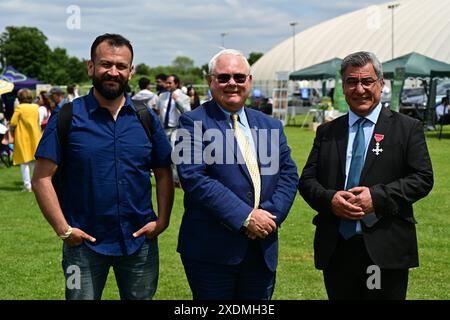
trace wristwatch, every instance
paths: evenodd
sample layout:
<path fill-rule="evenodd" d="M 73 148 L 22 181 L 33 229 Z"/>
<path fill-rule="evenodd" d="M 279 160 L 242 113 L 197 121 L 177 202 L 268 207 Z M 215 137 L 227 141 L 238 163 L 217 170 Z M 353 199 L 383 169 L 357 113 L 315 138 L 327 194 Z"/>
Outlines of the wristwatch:
<path fill-rule="evenodd" d="M 67 230 L 64 234 L 60 235 L 57 236 L 62 240 L 66 240 L 65 239 L 69 238 L 73 230 L 71 226 L 69 226 Z"/>

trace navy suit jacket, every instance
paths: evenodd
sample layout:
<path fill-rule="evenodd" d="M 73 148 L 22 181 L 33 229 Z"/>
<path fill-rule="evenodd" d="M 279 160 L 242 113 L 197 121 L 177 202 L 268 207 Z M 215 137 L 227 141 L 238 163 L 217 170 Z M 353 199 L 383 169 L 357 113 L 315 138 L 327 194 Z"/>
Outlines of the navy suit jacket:
<path fill-rule="evenodd" d="M 221 147 L 212 154 L 219 155 L 228 151 L 223 160 L 227 157 L 233 160 L 231 164 L 215 162 L 211 163 L 203 159 L 194 163 L 195 151 L 190 158 L 192 164 L 184 163 L 177 165 L 180 180 L 184 193 L 184 204 L 185 210 L 179 233 L 178 252 L 190 259 L 228 265 L 239 264 L 245 256 L 249 239 L 243 232 L 242 225 L 253 208 L 254 190 L 246 165 L 236 161 L 240 155 L 227 118 L 215 101 L 208 101 L 193 111 L 185 113 L 180 117 L 180 130 L 187 132 L 194 137 L 194 130 L 203 134 L 207 131 L 217 136 L 216 145 Z M 244 108 L 250 128 L 255 129 L 259 138 L 254 139 L 258 152 L 258 160 L 261 172 L 261 188 L 260 207 L 276 216 L 276 223 L 278 228 L 286 218 L 294 200 L 298 181 L 297 168 L 291 157 L 281 122 L 255 110 Z M 278 257 L 278 235 L 275 231 L 263 240 L 258 240 L 266 263 L 270 270 L 275 271 Z M 273 174 L 264 175 L 263 171 L 271 165 L 264 161 L 264 155 L 260 154 L 261 147 L 267 147 L 269 155 L 279 158 L 279 164 Z M 190 145 L 203 153 L 208 152 L 212 146 L 209 140 L 198 137 L 192 139 Z M 268 140 L 261 139 L 260 133 L 268 133 Z M 271 138 L 273 134 L 276 142 L 271 145 Z M 275 129 L 265 131 L 260 129 Z"/>

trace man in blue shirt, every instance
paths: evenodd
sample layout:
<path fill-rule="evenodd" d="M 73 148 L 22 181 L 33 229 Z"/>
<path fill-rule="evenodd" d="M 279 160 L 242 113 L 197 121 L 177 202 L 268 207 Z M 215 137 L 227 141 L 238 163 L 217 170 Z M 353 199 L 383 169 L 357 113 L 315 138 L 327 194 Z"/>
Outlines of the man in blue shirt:
<path fill-rule="evenodd" d="M 63 269 L 66 279 L 66 299 L 100 299 L 110 267 L 113 266 L 120 293 L 121 299 L 151 299 L 156 290 L 159 266 L 157 236 L 167 228 L 173 203 L 173 183 L 170 165 L 171 148 L 163 129 L 155 114 L 150 112 L 152 120 L 152 132 L 150 140 L 139 120 L 136 109 L 130 98 L 123 90 L 132 76 L 133 48 L 128 40 L 117 34 L 107 34 L 97 37 L 91 48 L 91 59 L 88 63 L 88 73 L 94 85 L 89 94 L 74 100 L 72 121 L 65 144 L 60 144 L 57 127 L 58 111 L 53 113 L 36 153 L 37 162 L 33 178 L 33 189 L 42 212 L 57 234 L 63 241 Z M 62 197 L 59 204 L 51 179 L 58 166 L 62 165 L 64 179 Z M 150 168 L 154 172 L 156 180 L 158 216 L 154 212 L 151 199 Z"/>

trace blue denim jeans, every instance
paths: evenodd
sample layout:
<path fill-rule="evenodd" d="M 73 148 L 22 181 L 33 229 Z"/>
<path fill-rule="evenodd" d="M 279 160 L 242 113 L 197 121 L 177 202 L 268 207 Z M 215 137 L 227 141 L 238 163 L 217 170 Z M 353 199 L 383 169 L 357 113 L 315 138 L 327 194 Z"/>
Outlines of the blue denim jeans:
<path fill-rule="evenodd" d="M 97 253 L 82 244 L 76 247 L 71 247 L 64 243 L 63 250 L 62 266 L 66 281 L 65 294 L 67 300 L 97 300 L 101 299 L 102 294 L 111 265 L 113 268 L 121 299 L 124 300 L 151 300 L 156 291 L 159 271 L 159 257 L 157 239 L 151 240 L 146 239 L 141 248 L 129 256 L 108 256 Z"/>

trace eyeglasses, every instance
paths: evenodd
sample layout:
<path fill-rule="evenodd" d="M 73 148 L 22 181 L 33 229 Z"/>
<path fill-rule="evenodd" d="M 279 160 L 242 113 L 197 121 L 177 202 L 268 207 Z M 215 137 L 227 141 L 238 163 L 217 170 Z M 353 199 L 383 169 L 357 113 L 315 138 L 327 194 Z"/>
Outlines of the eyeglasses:
<path fill-rule="evenodd" d="M 364 89 L 368 89 L 372 87 L 379 79 L 368 78 L 364 78 L 360 79 L 355 77 L 349 77 L 345 79 L 345 85 L 350 88 L 352 89 L 357 87 L 358 83 L 361 83 L 361 85 Z"/>
<path fill-rule="evenodd" d="M 225 84 L 229 82 L 232 77 L 236 83 L 241 84 L 245 83 L 249 75 L 240 73 L 236 73 L 238 74 L 210 74 L 210 76 L 212 76 L 216 77 L 217 81 L 222 84 Z"/>

